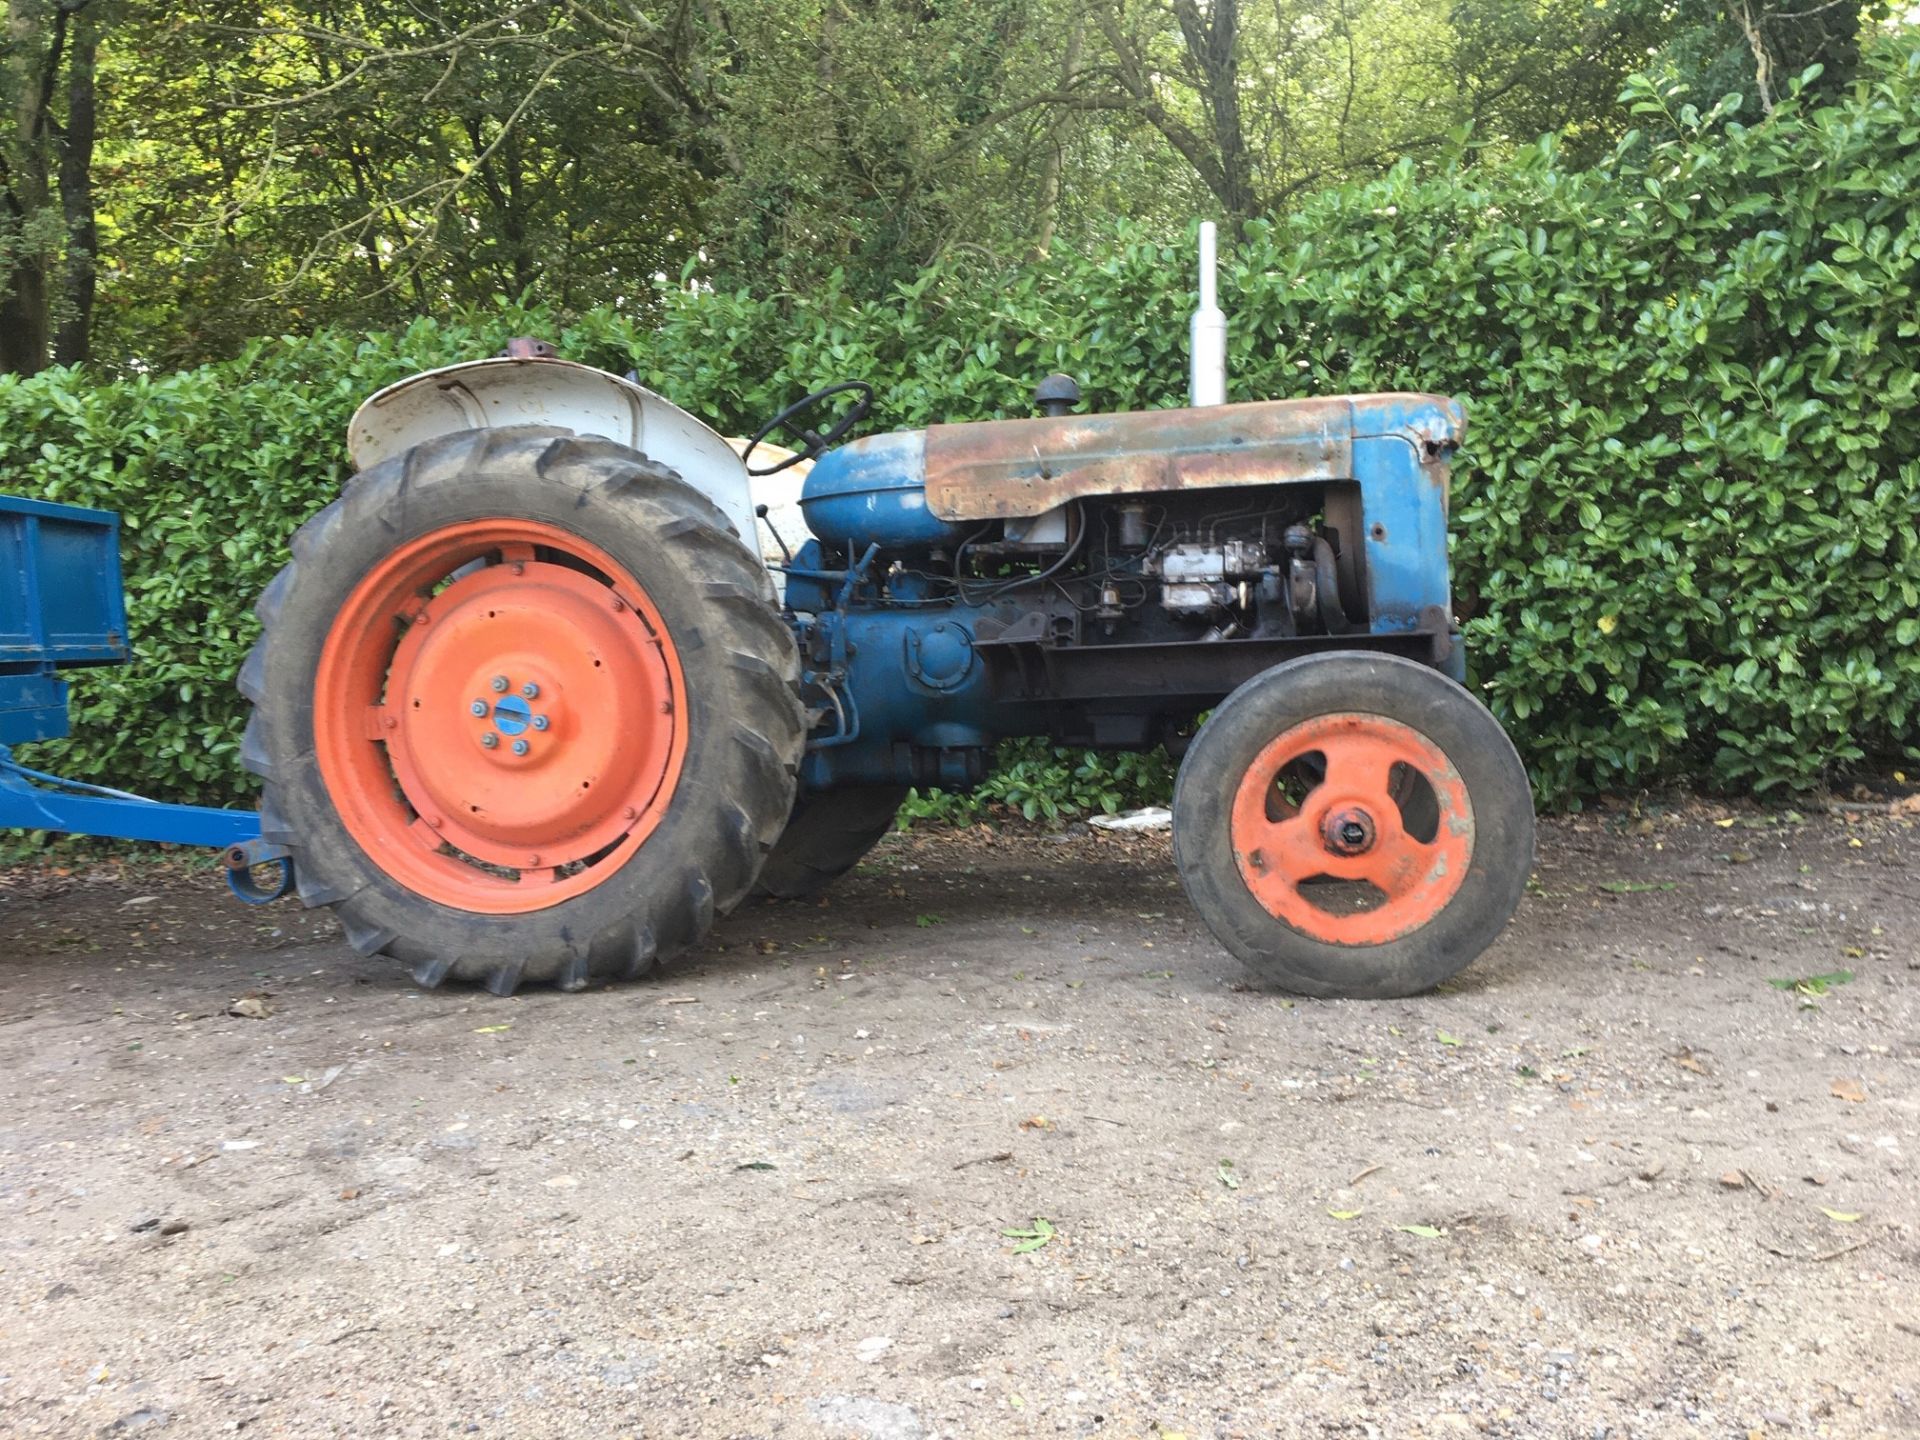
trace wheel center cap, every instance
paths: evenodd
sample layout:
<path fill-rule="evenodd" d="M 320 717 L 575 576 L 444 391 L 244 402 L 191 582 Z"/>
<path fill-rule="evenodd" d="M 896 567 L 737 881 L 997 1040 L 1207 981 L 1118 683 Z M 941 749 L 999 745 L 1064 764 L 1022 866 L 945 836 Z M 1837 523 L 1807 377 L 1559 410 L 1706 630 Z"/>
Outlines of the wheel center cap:
<path fill-rule="evenodd" d="M 504 735 L 515 736 L 525 733 L 532 724 L 532 710 L 527 701 L 516 695 L 508 695 L 495 702 L 492 708 L 492 719 L 495 727 Z"/>
<path fill-rule="evenodd" d="M 596 580 L 567 568 L 529 563 L 521 574 L 502 563 L 465 575 L 436 596 L 432 627 L 406 632 L 390 667 L 389 689 L 401 700 L 393 769 L 413 810 L 442 818 L 441 840 L 483 864 L 520 868 L 564 864 L 595 854 L 626 834 L 647 805 L 672 742 L 671 683 L 643 622 Z M 630 723 L 600 723 L 599 716 L 622 716 Z"/>
<path fill-rule="evenodd" d="M 1327 849 L 1333 853 L 1345 856 L 1358 856 L 1372 849 L 1376 836 L 1374 821 L 1366 811 L 1357 807 L 1348 807 L 1330 812 L 1323 823 L 1322 832 Z"/>

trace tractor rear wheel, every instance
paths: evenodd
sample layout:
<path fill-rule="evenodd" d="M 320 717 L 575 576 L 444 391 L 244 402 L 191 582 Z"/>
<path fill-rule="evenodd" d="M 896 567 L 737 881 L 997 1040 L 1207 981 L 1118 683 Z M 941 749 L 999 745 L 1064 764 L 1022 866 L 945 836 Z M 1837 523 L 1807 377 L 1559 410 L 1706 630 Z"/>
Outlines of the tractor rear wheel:
<path fill-rule="evenodd" d="M 795 642 L 775 609 L 763 567 L 708 498 L 632 449 L 542 426 L 469 431 L 431 440 L 362 474 L 293 536 L 293 558 L 256 605 L 265 632 L 244 665 L 240 687 L 254 707 L 243 741 L 243 762 L 263 779 L 262 838 L 290 848 L 302 901 L 333 907 L 354 949 L 397 956 L 428 987 L 451 977 L 507 993 L 526 980 L 578 989 L 593 979 L 634 977 L 695 942 L 747 893 L 791 809 L 804 728 Z"/>
<path fill-rule="evenodd" d="M 797 900 L 813 897 L 852 868 L 893 828 L 897 812 L 907 793 L 907 786 L 861 786 L 802 796 L 757 882 L 756 892 L 779 899 Z"/>
<path fill-rule="evenodd" d="M 1295 992 L 1324 997 L 1387 998 L 1428 990 L 1474 960 L 1504 928 L 1521 898 L 1531 867 L 1534 819 L 1527 777 L 1512 744 L 1492 715 L 1464 689 L 1438 672 L 1400 657 L 1339 651 L 1284 663 L 1246 682 L 1215 710 L 1191 745 L 1178 775 L 1173 806 L 1175 860 L 1188 895 L 1221 942 L 1269 983 Z"/>

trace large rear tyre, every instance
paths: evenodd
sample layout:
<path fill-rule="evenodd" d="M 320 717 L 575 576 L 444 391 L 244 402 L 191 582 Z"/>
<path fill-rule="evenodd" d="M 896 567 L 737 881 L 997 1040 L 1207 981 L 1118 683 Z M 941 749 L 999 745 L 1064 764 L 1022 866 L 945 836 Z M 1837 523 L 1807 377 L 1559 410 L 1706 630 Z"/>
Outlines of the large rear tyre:
<path fill-rule="evenodd" d="M 1523 894 L 1531 867 L 1534 821 L 1528 778 L 1511 742 L 1489 712 L 1447 676 L 1409 660 L 1362 651 L 1309 656 L 1276 667 L 1243 684 L 1215 710 L 1191 745 L 1178 775 L 1173 806 L 1175 859 L 1188 896 L 1224 945 L 1271 985 L 1318 997 L 1388 998 L 1426 991 L 1473 961 L 1505 927 Z"/>
<path fill-rule="evenodd" d="M 634 977 L 702 938 L 715 918 L 746 896 L 791 807 L 804 732 L 795 643 L 774 607 L 764 569 L 709 500 L 669 470 L 618 444 L 541 427 L 470 431 L 431 440 L 362 474 L 293 536 L 293 558 L 256 605 L 265 631 L 242 671 L 241 689 L 255 707 L 243 738 L 243 762 L 264 779 L 262 838 L 291 848 L 301 900 L 333 907 L 354 949 L 399 957 L 422 985 L 475 980 L 502 994 L 529 980 L 577 990 L 593 979 Z"/>
<path fill-rule="evenodd" d="M 888 786 L 861 786 L 802 796 L 756 884 L 756 893 L 789 900 L 812 898 L 856 865 L 892 828 L 908 787 Z"/>

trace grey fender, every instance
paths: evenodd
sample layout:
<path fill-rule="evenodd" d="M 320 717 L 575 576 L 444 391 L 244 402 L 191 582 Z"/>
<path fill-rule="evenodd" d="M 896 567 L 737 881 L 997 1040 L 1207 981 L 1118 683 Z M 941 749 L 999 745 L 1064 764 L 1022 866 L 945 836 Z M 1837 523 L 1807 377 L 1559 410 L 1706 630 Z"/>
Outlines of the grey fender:
<path fill-rule="evenodd" d="M 496 357 L 423 372 L 379 391 L 358 408 L 348 426 L 348 451 L 355 470 L 364 470 L 437 436 L 470 429 L 525 425 L 550 425 L 615 441 L 677 471 L 683 480 L 708 496 L 755 554 L 762 554 L 748 474 L 731 444 L 692 415 L 638 384 L 583 364 L 548 358 Z"/>

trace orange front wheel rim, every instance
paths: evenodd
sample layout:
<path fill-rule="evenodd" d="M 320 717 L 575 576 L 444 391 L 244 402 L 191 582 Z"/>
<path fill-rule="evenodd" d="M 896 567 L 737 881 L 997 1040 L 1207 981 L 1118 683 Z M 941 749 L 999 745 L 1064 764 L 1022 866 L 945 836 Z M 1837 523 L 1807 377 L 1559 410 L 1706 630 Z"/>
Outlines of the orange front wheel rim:
<path fill-rule="evenodd" d="M 350 836 L 383 872 L 418 895 L 456 909 L 497 914 L 539 910 L 586 892 L 610 878 L 656 828 L 673 796 L 686 746 L 685 688 L 678 655 L 653 601 L 632 575 L 602 549 L 555 525 L 497 517 L 448 526 L 411 540 L 383 557 L 353 589 L 329 630 L 315 678 L 315 751 L 323 782 Z"/>
<path fill-rule="evenodd" d="M 1454 899 L 1466 879 L 1474 848 L 1474 819 L 1465 781 L 1437 745 L 1407 724 L 1370 713 L 1333 713 L 1293 726 L 1262 748 L 1235 791 L 1229 824 L 1235 863 L 1250 893 L 1273 916 L 1313 940 L 1348 946 L 1380 945 L 1405 937 L 1430 922 Z"/>

